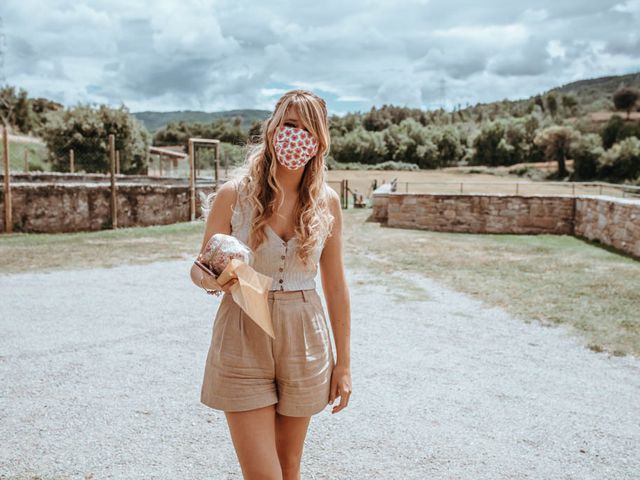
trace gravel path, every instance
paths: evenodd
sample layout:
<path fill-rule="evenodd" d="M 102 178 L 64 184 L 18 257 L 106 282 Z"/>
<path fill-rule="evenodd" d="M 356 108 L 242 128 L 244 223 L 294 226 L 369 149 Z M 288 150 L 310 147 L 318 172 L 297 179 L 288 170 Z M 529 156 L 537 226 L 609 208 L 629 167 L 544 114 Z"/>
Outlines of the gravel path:
<path fill-rule="evenodd" d="M 387 279 L 388 288 L 367 270 L 348 270 L 352 307 L 352 370 L 354 391 L 348 408 L 333 416 L 329 406 L 312 420 L 304 452 L 302 479 L 637 479 L 640 471 L 640 359 L 593 353 L 563 329 L 522 321 L 424 278 L 415 278 L 415 288 L 392 290 L 391 284 L 404 285 L 401 279 Z M 0 374 L 2 388 L 0 394 L 0 478 L 241 479 L 223 414 L 199 404 L 200 384 L 218 298 L 204 295 L 188 281 L 189 260 L 105 269 L 0 276 Z"/>

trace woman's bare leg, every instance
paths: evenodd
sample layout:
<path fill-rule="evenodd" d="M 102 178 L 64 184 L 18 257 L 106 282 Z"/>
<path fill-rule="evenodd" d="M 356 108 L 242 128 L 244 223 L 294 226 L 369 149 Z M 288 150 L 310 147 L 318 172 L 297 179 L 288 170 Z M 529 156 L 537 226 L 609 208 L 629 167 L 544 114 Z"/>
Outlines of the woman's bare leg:
<path fill-rule="evenodd" d="M 283 478 L 276 446 L 275 431 L 275 404 L 266 407 L 240 412 L 225 412 L 232 440 L 241 468 L 244 480 L 282 480 Z"/>
<path fill-rule="evenodd" d="M 277 451 L 283 476 L 283 480 L 300 480 L 300 468 L 305 438 L 310 420 L 311 416 L 303 417 L 296 417 L 284 416 L 276 413 L 276 443 Z"/>

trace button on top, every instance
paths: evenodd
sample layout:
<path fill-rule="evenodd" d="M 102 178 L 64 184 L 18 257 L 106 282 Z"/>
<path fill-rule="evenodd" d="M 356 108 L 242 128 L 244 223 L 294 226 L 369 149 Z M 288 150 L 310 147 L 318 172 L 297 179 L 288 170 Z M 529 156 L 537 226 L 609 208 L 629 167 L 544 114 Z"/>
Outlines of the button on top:
<path fill-rule="evenodd" d="M 280 278 L 279 283 L 283 283 L 283 279 L 281 279 Z"/>

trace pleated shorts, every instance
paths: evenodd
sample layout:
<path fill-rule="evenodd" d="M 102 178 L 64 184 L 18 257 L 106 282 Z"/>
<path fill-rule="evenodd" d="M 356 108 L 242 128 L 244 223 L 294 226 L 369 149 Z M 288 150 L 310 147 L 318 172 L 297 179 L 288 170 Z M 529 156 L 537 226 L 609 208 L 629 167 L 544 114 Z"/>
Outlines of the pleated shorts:
<path fill-rule="evenodd" d="M 211 341 L 207 357 L 201 391 L 201 402 L 214 409 L 231 412 L 244 411 L 275 404 L 277 413 L 288 416 L 309 416 L 321 412 L 329 403 L 331 376 L 335 363 L 329 334 L 327 321 L 319 295 L 315 289 L 288 291 L 270 291 L 268 301 L 276 339 L 272 339 L 234 302 L 232 296 L 226 292 L 223 296 L 214 321 Z"/>

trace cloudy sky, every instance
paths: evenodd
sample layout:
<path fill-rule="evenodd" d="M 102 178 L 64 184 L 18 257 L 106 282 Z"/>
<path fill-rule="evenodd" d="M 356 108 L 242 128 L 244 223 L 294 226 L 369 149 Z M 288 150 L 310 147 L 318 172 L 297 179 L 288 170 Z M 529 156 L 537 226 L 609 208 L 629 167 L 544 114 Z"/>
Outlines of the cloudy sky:
<path fill-rule="evenodd" d="M 71 106 L 79 102 L 125 104 L 133 111 L 190 109 L 212 111 L 240 108 L 272 108 L 280 94 L 291 88 L 310 88 L 327 100 L 332 114 L 367 110 L 373 105 L 392 104 L 426 108 L 526 97 L 578 79 L 640 71 L 640 0 L 594 0 L 519 2 L 500 0 L 471 1 L 445 0 L 325 0 L 318 2 L 215 0 L 118 0 L 74 1 L 1 0 L 0 13 L 5 40 L 3 72 L 6 83 L 27 89 L 32 96 L 44 96 Z"/>

